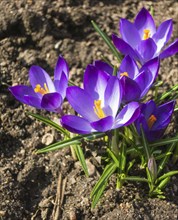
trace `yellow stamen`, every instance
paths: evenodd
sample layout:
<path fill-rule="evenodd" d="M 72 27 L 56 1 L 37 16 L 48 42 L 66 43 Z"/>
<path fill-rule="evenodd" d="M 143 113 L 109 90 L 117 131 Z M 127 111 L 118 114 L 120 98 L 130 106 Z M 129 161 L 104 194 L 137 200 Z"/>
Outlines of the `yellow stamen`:
<path fill-rule="evenodd" d="M 120 74 L 121 77 L 124 76 L 128 77 L 129 76 L 127 72 L 124 72 Z"/>
<path fill-rule="evenodd" d="M 144 31 L 143 38 L 144 40 L 148 39 L 150 36 L 150 30 L 148 29 L 144 29 L 143 33 Z"/>
<path fill-rule="evenodd" d="M 156 115 L 151 115 L 148 120 L 147 123 L 150 130 L 156 121 L 158 119 L 154 116 Z"/>
<path fill-rule="evenodd" d="M 42 95 L 49 93 L 49 90 L 45 82 L 44 84 L 44 88 L 40 86 L 42 85 L 38 84 L 37 84 L 34 90 L 36 93 L 40 93 Z"/>
<path fill-rule="evenodd" d="M 101 107 L 101 100 L 95 100 L 94 103 L 94 111 L 98 117 L 99 118 L 101 119 L 107 116 L 105 114 Z"/>

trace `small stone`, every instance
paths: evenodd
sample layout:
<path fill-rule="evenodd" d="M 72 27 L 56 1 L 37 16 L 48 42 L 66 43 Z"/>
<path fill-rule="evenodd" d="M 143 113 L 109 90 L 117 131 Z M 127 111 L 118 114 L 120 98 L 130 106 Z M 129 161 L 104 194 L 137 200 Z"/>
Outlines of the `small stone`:
<path fill-rule="evenodd" d="M 46 145 L 48 145 L 52 144 L 54 140 L 54 136 L 52 134 L 48 133 L 46 134 L 42 137 L 42 143 Z"/>
<path fill-rule="evenodd" d="M 88 160 L 86 160 L 86 162 L 88 169 L 89 176 L 93 176 L 96 172 L 96 169 L 94 165 Z"/>

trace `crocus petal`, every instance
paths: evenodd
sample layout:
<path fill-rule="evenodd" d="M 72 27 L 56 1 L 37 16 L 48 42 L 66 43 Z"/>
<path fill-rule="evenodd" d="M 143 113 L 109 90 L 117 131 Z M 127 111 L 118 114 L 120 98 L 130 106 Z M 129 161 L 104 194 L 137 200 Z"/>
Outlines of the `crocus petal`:
<path fill-rule="evenodd" d="M 136 17 L 134 23 L 135 26 L 139 32 L 141 40 L 142 38 L 143 40 L 144 30 L 146 29 L 150 30 L 150 33 L 152 37 L 156 31 L 156 28 L 153 17 L 151 15 L 148 10 L 147 10 L 144 8 L 143 7 Z"/>
<path fill-rule="evenodd" d="M 107 84 L 108 78 L 109 80 L 109 75 L 105 72 L 99 70 L 99 69 L 92 65 L 88 65 L 84 74 L 84 88 L 87 93 L 95 100 L 104 100 L 104 94 Z"/>
<path fill-rule="evenodd" d="M 61 103 L 62 105 L 62 100 L 63 100 L 60 94 L 56 92 L 54 93 L 50 93 L 43 95 L 41 103 L 41 107 L 45 109 L 50 111 L 54 111 L 55 113 L 55 109 L 56 111 L 59 107 L 60 109 Z"/>
<path fill-rule="evenodd" d="M 175 40 L 177 41 L 175 41 L 171 44 L 164 50 L 163 51 L 160 55 L 160 59 L 163 59 L 171 56 L 177 53 L 178 53 L 178 39 Z"/>
<path fill-rule="evenodd" d="M 145 132 L 145 135 L 147 139 L 149 142 L 153 142 L 161 138 L 164 133 L 165 129 L 162 129 L 158 130 L 154 130 L 156 131 L 150 130 L 147 132 Z"/>
<path fill-rule="evenodd" d="M 61 95 L 63 99 L 64 99 L 66 95 L 66 91 L 68 84 L 68 79 L 65 73 L 63 72 L 62 71 L 60 80 L 55 80 L 54 83 L 56 91 Z"/>
<path fill-rule="evenodd" d="M 154 39 L 148 38 L 149 39 L 140 41 L 140 44 L 138 46 L 138 51 L 143 59 L 144 61 L 144 63 L 151 59 L 152 58 L 153 58 L 157 49 L 157 47 L 154 41 L 152 40 Z"/>
<path fill-rule="evenodd" d="M 135 124 L 134 122 L 136 128 L 139 135 L 141 135 L 141 126 L 142 126 L 146 139 L 150 142 L 154 141 L 160 138 L 162 135 L 164 131 L 164 129 L 159 130 L 155 130 L 155 131 L 149 129 L 147 122 L 144 115 L 142 113 L 137 120 L 135 122 Z"/>
<path fill-rule="evenodd" d="M 119 74 L 126 72 L 128 73 L 129 78 L 133 79 L 139 72 L 138 66 L 137 65 L 135 61 L 128 55 L 126 56 L 125 56 L 121 63 L 119 70 Z M 120 78 L 120 75 L 117 76 Z"/>
<path fill-rule="evenodd" d="M 130 45 L 120 38 L 113 34 L 112 37 L 113 42 L 115 46 L 122 54 L 131 56 L 133 59 L 137 60 L 141 59 L 140 58 L 136 52 Z"/>
<path fill-rule="evenodd" d="M 154 101 L 152 100 L 148 101 L 148 102 L 141 105 L 141 111 L 146 119 L 147 120 L 148 120 L 152 113 L 153 114 L 154 113 L 156 109 L 156 105 Z"/>
<path fill-rule="evenodd" d="M 105 111 L 106 115 L 111 115 L 115 118 L 116 115 L 120 105 L 122 98 L 122 89 L 118 78 L 114 76 L 111 76 L 109 80 L 106 88 L 104 100 L 105 100 L 104 106 L 107 108 L 104 108 L 104 113 Z"/>
<path fill-rule="evenodd" d="M 128 43 L 132 48 L 136 48 L 141 39 L 139 34 L 135 26 L 131 22 L 126 19 L 120 19 L 120 29 L 121 35 L 124 41 Z"/>
<path fill-rule="evenodd" d="M 66 96 L 69 102 L 76 112 L 80 114 L 81 116 L 85 118 L 89 121 L 94 121 L 98 120 L 98 118 L 95 113 L 94 110 L 94 101 L 88 93 L 84 90 L 76 86 L 72 86 L 67 88 L 67 92 Z"/>
<path fill-rule="evenodd" d="M 46 71 L 41 68 L 42 67 L 36 66 L 32 66 L 30 69 L 29 73 L 29 77 L 31 85 L 32 85 L 33 89 L 35 89 L 36 85 L 40 84 L 42 88 L 44 88 L 44 84 L 46 84 L 50 92 L 55 92 L 55 88 L 53 83 L 50 77 L 46 72 Z M 42 96 L 40 93 L 37 93 L 37 95 Z"/>
<path fill-rule="evenodd" d="M 42 109 L 41 102 L 42 101 L 41 98 L 37 97 L 39 96 L 34 97 L 36 96 L 24 95 L 24 103 L 26 103 L 26 104 L 39 109 Z"/>
<path fill-rule="evenodd" d="M 141 99 L 148 91 L 152 85 L 154 81 L 153 74 L 152 76 L 151 72 L 149 72 L 143 71 L 143 72 L 139 74 L 135 80 L 135 81 L 139 87 L 141 91 L 140 96 Z"/>
<path fill-rule="evenodd" d="M 63 57 L 61 56 L 59 56 L 58 61 L 57 61 L 54 73 L 54 80 L 60 80 L 62 72 L 63 73 L 64 73 L 68 79 L 69 72 L 69 68 L 67 63 Z"/>
<path fill-rule="evenodd" d="M 175 101 L 171 101 L 169 102 L 159 106 L 155 111 L 154 114 L 157 119 L 152 128 L 154 130 L 163 128 L 167 127 L 167 126 L 170 122 L 172 114 L 174 109 L 175 103 Z"/>
<path fill-rule="evenodd" d="M 122 94 L 122 101 L 123 103 L 127 103 L 131 101 L 135 101 L 140 99 L 141 91 L 139 85 L 133 80 L 128 77 L 124 76 L 120 79 L 120 80 L 122 88 L 123 93 Z"/>
<path fill-rule="evenodd" d="M 34 91 L 32 87 L 22 85 L 19 85 L 10 87 L 9 88 L 10 91 L 16 99 L 25 104 L 28 104 L 29 106 L 29 101 L 25 98 L 23 98 L 27 96 L 30 97 L 35 97 L 38 101 L 37 100 L 38 104 L 38 107 L 40 107 L 41 99 L 39 99 L 39 98 Z M 33 104 L 32 106 L 34 106 Z"/>
<path fill-rule="evenodd" d="M 164 22 L 159 26 L 157 31 L 153 37 L 154 40 L 157 46 L 157 53 L 161 52 L 160 51 L 168 41 L 170 39 L 172 32 L 172 19 L 171 19 L 169 20 L 168 20 Z"/>
<path fill-rule="evenodd" d="M 65 115 L 61 117 L 61 123 L 63 127 L 70 131 L 74 133 L 83 134 L 88 134 L 94 131 L 95 131 L 91 126 L 89 122 L 85 119 L 74 115 Z"/>
<path fill-rule="evenodd" d="M 151 60 L 144 64 L 140 70 L 141 71 L 142 71 L 135 79 L 135 80 L 139 86 L 141 90 L 141 94 L 140 97 L 143 97 L 148 91 L 152 85 L 158 74 L 159 66 L 159 59 L 158 57 Z"/>
<path fill-rule="evenodd" d="M 112 116 L 108 116 L 108 117 L 103 118 L 97 121 L 91 123 L 91 126 L 96 130 L 100 132 L 105 132 L 109 130 L 111 130 L 113 123 L 114 120 Z"/>
<path fill-rule="evenodd" d="M 149 128 L 146 120 L 144 115 L 143 114 L 139 114 L 141 115 L 136 119 L 134 123 L 136 128 L 139 135 L 141 135 L 141 125 L 143 129 L 145 134 L 149 132 Z"/>
<path fill-rule="evenodd" d="M 140 72 L 144 71 L 149 72 L 153 75 L 152 76 L 154 79 L 155 80 L 158 74 L 159 69 L 160 65 L 159 57 L 157 57 L 155 58 L 150 60 L 144 64 L 140 70 Z"/>
<path fill-rule="evenodd" d="M 113 74 L 113 68 L 108 64 L 102 61 L 98 60 L 97 60 L 95 61 L 94 62 L 94 66 L 98 68 L 98 69 L 111 75 Z"/>
<path fill-rule="evenodd" d="M 118 128 L 122 126 L 127 126 L 132 123 L 137 119 L 140 114 L 140 112 L 139 103 L 135 102 L 131 102 L 125 106 L 119 113 L 116 118 L 115 124 L 114 124 L 113 128 Z"/>

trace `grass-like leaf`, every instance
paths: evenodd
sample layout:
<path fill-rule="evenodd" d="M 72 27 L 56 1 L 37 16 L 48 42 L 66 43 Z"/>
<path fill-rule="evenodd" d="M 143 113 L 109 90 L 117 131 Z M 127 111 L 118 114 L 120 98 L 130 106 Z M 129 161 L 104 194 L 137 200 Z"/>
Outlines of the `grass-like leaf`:
<path fill-rule="evenodd" d="M 106 166 L 99 180 L 94 187 L 91 193 L 91 198 L 93 199 L 94 197 L 103 186 L 110 177 L 115 171 L 117 167 L 115 163 L 112 162 Z"/>
<path fill-rule="evenodd" d="M 174 175 L 177 175 L 178 174 L 178 170 L 174 170 L 176 171 L 171 171 L 165 174 L 158 178 L 157 177 L 156 184 L 161 181 L 165 179 Z"/>
<path fill-rule="evenodd" d="M 110 39 L 100 28 L 94 21 L 91 21 L 92 24 L 94 28 L 102 38 L 108 46 L 111 51 L 115 57 L 116 57 L 119 62 L 121 62 L 122 58 L 121 54 L 119 53 L 112 43 Z"/>
<path fill-rule="evenodd" d="M 29 112 L 27 112 L 27 114 L 46 124 L 52 127 L 65 135 L 65 136 L 69 137 L 69 132 L 56 123 L 49 119 L 45 117 L 41 116 L 40 115 Z"/>
<path fill-rule="evenodd" d="M 143 182 L 147 182 L 149 181 L 145 178 L 140 177 L 136 176 L 128 176 L 123 179 L 126 181 L 130 181 Z"/>
<path fill-rule="evenodd" d="M 159 175 L 165 166 L 169 159 L 175 147 L 176 143 L 175 142 L 169 146 L 165 154 L 166 154 L 162 159 L 159 164 L 158 167 L 157 175 Z"/>
<path fill-rule="evenodd" d="M 107 151 L 110 156 L 113 160 L 118 168 L 120 168 L 120 165 L 118 160 L 115 154 L 108 148 L 107 147 Z"/>
<path fill-rule="evenodd" d="M 85 174 L 88 178 L 89 175 L 87 166 L 83 151 L 80 145 L 74 145 L 73 147 L 76 153 L 77 157 L 81 164 L 82 168 L 85 173 Z"/>
<path fill-rule="evenodd" d="M 175 85 L 169 90 L 165 92 L 161 95 L 160 95 L 156 101 L 158 102 L 158 103 L 167 98 L 170 97 L 170 101 L 171 100 L 174 93 L 174 92 L 178 91 L 178 84 Z"/>
<path fill-rule="evenodd" d="M 153 148 L 166 145 L 178 142 L 178 137 L 176 136 L 177 137 L 163 139 L 155 142 L 153 143 L 148 144 L 150 148 Z M 133 147 L 131 147 L 126 150 L 127 154 L 137 152 L 137 150 Z M 137 147 L 139 150 L 143 149 L 143 146 L 142 145 L 138 145 Z"/>
<path fill-rule="evenodd" d="M 104 181 L 103 184 L 99 189 L 95 195 L 93 197 L 92 204 L 92 208 L 96 208 L 94 207 L 96 206 L 104 191 L 107 185 L 107 181 L 105 179 L 105 183 Z"/>
<path fill-rule="evenodd" d="M 141 123 L 140 127 L 142 136 L 143 146 L 147 159 L 147 161 L 150 159 L 151 155 L 150 148 L 148 144 L 143 130 L 142 125 Z"/>
<path fill-rule="evenodd" d="M 69 140 L 60 141 L 58 142 L 41 149 L 37 150 L 36 153 L 43 153 L 47 152 L 61 149 L 65 147 L 69 147 L 68 146 L 80 144 L 82 141 L 87 140 L 85 141 L 92 140 L 106 136 L 105 135 L 105 133 L 91 133 L 93 134 L 81 135 L 77 136 L 73 138 L 67 139 Z"/>

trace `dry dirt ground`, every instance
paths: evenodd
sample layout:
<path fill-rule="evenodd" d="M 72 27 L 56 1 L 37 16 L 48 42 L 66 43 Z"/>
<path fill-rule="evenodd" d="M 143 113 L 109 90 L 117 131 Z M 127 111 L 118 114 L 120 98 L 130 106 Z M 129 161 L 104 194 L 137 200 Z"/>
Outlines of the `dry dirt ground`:
<path fill-rule="evenodd" d="M 28 84 L 28 70 L 32 64 L 39 65 L 45 69 L 52 76 L 55 63 L 61 53 L 70 65 L 70 79 L 79 84 L 85 67 L 103 54 L 112 60 L 112 56 L 103 42 L 93 28 L 90 21 L 94 20 L 110 37 L 113 32 L 118 33 L 118 22 L 121 17 L 132 20 L 139 10 L 144 6 L 148 9 L 153 6 L 155 10 L 155 19 L 157 24 L 166 19 L 173 18 L 174 24 L 174 37 L 170 40 L 173 41 L 178 35 L 178 4 L 176 0 L 147 1 L 131 0 L 26 0 L 0 0 L 0 7 L 0 134 L 0 219 L 8 220 L 23 220 L 27 219 L 40 220 L 56 219 L 83 220 L 99 219 L 103 220 L 128 219 L 162 220 L 167 219 L 171 220 L 178 219 L 178 177 L 173 177 L 171 182 L 165 190 L 168 198 L 164 200 L 147 198 L 147 187 L 143 184 L 126 184 L 120 192 L 116 192 L 114 177 L 110 182 L 104 195 L 96 209 L 91 210 L 90 192 L 101 172 L 101 165 L 97 163 L 95 149 L 101 149 L 98 142 L 85 146 L 85 153 L 90 169 L 90 177 L 86 178 L 77 162 L 73 160 L 69 149 L 38 155 L 33 154 L 34 150 L 43 147 L 60 139 L 60 135 L 49 127 L 27 116 L 24 112 L 31 111 L 47 116 L 58 121 L 57 115 L 40 111 L 24 105 L 15 100 L 8 91 L 8 86 L 18 84 Z M 178 58 L 174 56 L 162 62 L 160 72 L 160 77 L 164 82 L 165 88 L 178 82 Z M 65 195 L 60 195 L 58 187 L 63 187 Z M 60 196 L 60 201 L 56 198 L 56 194 Z"/>

